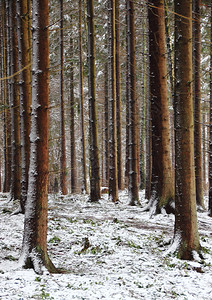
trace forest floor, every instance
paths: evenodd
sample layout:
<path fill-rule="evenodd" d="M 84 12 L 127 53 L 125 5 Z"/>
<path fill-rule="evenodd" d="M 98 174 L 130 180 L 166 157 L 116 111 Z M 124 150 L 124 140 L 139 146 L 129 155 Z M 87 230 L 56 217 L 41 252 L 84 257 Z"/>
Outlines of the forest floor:
<path fill-rule="evenodd" d="M 180 260 L 172 255 L 167 255 L 173 235 L 174 221 L 174 215 L 163 214 L 150 217 L 149 212 L 142 212 L 142 208 L 129 206 L 127 192 L 123 191 L 120 195 L 120 202 L 116 205 L 110 202 L 107 195 L 103 195 L 102 201 L 94 204 L 88 202 L 88 196 L 82 195 L 71 195 L 64 197 L 49 195 L 48 251 L 49 255 L 56 267 L 64 268 L 70 272 L 66 274 L 50 274 L 44 270 L 44 275 L 36 275 L 33 270 L 22 270 L 18 264 L 22 240 L 24 215 L 11 215 L 18 203 L 8 203 L 5 193 L 0 195 L 0 299 L 4 300 L 23 299 L 54 299 L 58 300 L 81 299 L 104 299 L 108 300 L 117 299 L 123 300 L 134 299 L 144 299 L 148 300 L 159 299 L 196 299 L 207 300 L 212 299 L 212 219 L 204 212 L 198 213 L 198 218 L 200 239 L 204 252 L 204 260 L 192 262 Z M 141 199 L 142 207 L 146 204 L 142 192 Z"/>

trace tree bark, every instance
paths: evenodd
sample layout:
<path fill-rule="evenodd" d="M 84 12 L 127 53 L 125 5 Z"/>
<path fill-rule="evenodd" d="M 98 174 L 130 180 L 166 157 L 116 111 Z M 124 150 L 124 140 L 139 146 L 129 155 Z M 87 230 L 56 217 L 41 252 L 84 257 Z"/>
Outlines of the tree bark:
<path fill-rule="evenodd" d="M 212 4 L 211 6 L 211 29 L 210 27 L 211 33 L 211 35 L 210 54 L 211 52 L 210 57 L 210 129 L 209 136 L 210 134 L 209 151 L 209 208 L 208 206 L 209 212 L 209 214 L 212 218 Z"/>
<path fill-rule="evenodd" d="M 66 195 L 67 193 L 66 178 L 66 160 L 65 131 L 65 121 L 64 100 L 64 42 L 63 29 L 64 25 L 63 18 L 64 18 L 63 13 L 63 0 L 59 0 L 60 4 L 60 56 L 60 96 L 59 94 L 60 100 L 60 135 L 61 139 L 60 146 L 60 176 L 60 191 L 62 195 Z"/>
<path fill-rule="evenodd" d="M 108 125 L 109 121 L 108 114 L 108 64 L 106 61 L 105 66 L 105 72 L 104 70 L 105 78 L 105 96 L 104 111 L 105 115 L 104 116 L 104 120 L 105 136 L 104 134 L 105 140 L 105 144 L 104 142 L 105 148 L 105 176 L 106 184 L 108 187 L 109 179 L 109 129 Z"/>
<path fill-rule="evenodd" d="M 11 142 L 10 137 L 11 136 L 9 128 L 10 128 L 9 114 L 8 91 L 8 86 L 6 78 L 7 76 L 7 40 L 6 19 L 6 2 L 2 0 L 1 5 L 1 16 L 2 38 L 2 57 L 3 77 L 5 78 L 3 82 L 3 100 L 4 108 L 3 113 L 4 141 L 4 177 L 3 188 L 3 192 L 9 192 L 10 184 L 10 178 L 11 180 L 10 172 L 11 168 L 10 167 L 10 146 Z"/>
<path fill-rule="evenodd" d="M 108 106 L 109 120 L 109 196 L 113 202 L 118 202 L 118 188 L 117 153 L 117 133 L 116 116 L 117 118 L 116 111 L 116 58 L 115 45 L 116 47 L 115 40 L 115 0 L 108 0 L 108 10 L 109 14 L 108 31 L 109 29 L 108 37 L 109 41 L 108 48 L 108 100 L 109 108 Z"/>
<path fill-rule="evenodd" d="M 89 96 L 89 120 L 90 142 L 90 201 L 95 202 L 99 200 L 101 196 L 100 189 L 100 166 L 99 159 L 98 136 L 97 120 L 96 99 L 96 88 L 95 84 L 96 79 L 95 68 L 95 37 L 94 14 L 94 0 L 87 0 L 87 13 L 88 35 L 88 67 L 89 79 L 88 86 L 89 92 L 88 90 Z"/>
<path fill-rule="evenodd" d="M 189 0 L 179 0 L 175 2 L 175 88 L 174 106 L 175 114 L 175 152 L 176 156 L 175 161 L 175 204 L 176 208 L 175 217 L 175 224 L 174 243 L 178 257 L 184 259 L 193 259 L 194 251 L 199 252 L 200 250 L 200 245 L 198 232 L 196 206 L 195 172 L 194 165 L 194 129 L 193 110 L 192 87 L 192 2 Z"/>
<path fill-rule="evenodd" d="M 200 23 L 201 19 L 200 12 L 201 0 L 193 0 L 194 4 L 194 20 L 193 24 L 194 28 L 194 144 L 195 166 L 196 188 L 196 201 L 198 206 L 204 209 L 203 188 L 203 175 L 202 154 L 202 143 L 201 108 L 201 71 L 200 67 L 201 59 L 201 32 Z"/>
<path fill-rule="evenodd" d="M 167 77 L 166 54 L 164 6 L 164 0 L 158 0 L 154 1 L 154 7 L 148 7 L 149 30 L 150 72 L 150 85 L 152 132 L 152 176 L 151 191 L 152 213 L 159 213 L 163 207 L 168 210 L 170 209 L 170 203 L 174 198 L 174 180 L 172 174 L 170 132 L 169 115 L 168 96 Z"/>
<path fill-rule="evenodd" d="M 11 141 L 12 139 L 11 148 L 11 175 L 10 196 L 10 200 L 15 200 L 20 199 L 21 191 L 21 164 L 20 141 L 20 123 L 19 104 L 18 81 L 18 75 L 16 75 L 11 77 L 10 82 L 10 95 L 9 99 L 10 103 L 11 123 Z M 14 0 L 12 0 L 7 2 L 8 16 L 8 29 L 9 33 L 8 34 L 9 38 L 8 42 L 10 43 L 9 48 L 9 75 L 17 74 L 18 68 L 18 56 L 17 45 L 16 22 L 16 5 Z"/>
<path fill-rule="evenodd" d="M 48 0 L 32 0 L 32 42 L 33 40 L 32 49 L 33 60 L 32 71 L 32 107 L 30 143 L 31 141 L 30 158 L 29 182 L 24 225 L 24 234 L 20 261 L 25 268 L 29 268 L 33 267 L 36 273 L 42 274 L 42 266 L 44 266 L 51 272 L 56 272 L 56 269 L 50 260 L 47 253 L 47 224 L 48 202 L 48 111 L 49 89 L 49 54 L 48 23 Z"/>
<path fill-rule="evenodd" d="M 130 205 L 135 205 L 139 203 L 138 184 L 138 108 L 136 92 L 136 75 L 135 52 L 135 32 L 134 9 L 134 0 L 127 0 L 127 41 L 128 45 L 129 67 L 128 71 L 129 71 L 129 115 L 129 188 L 128 186 L 129 192 L 129 197 Z"/>
<path fill-rule="evenodd" d="M 116 0 L 115 3 L 115 52 L 116 60 L 115 58 L 116 76 L 116 105 L 117 135 L 117 161 L 118 181 L 118 187 L 121 191 L 123 188 L 123 183 L 122 152 L 122 142 L 121 111 L 121 80 L 120 59 L 120 26 L 119 11 L 119 7 L 120 5 L 119 0 Z"/>
<path fill-rule="evenodd" d="M 87 177 L 86 160 L 86 156 L 85 137 L 85 131 L 84 112 L 84 103 L 83 84 L 83 66 L 82 37 L 82 0 L 79 0 L 79 80 L 79 84 L 80 104 L 80 111 L 81 121 L 80 119 L 81 125 L 81 139 L 82 159 L 82 168 L 83 172 L 82 181 L 82 193 L 88 193 L 87 182 Z"/>
<path fill-rule="evenodd" d="M 31 111 L 30 107 L 31 101 L 31 73 L 30 75 L 31 66 L 19 73 L 19 84 L 20 106 L 20 115 L 21 137 L 21 200 L 20 204 L 22 213 L 25 211 L 25 205 L 27 196 L 28 186 L 29 159 L 30 153 L 30 115 Z M 16 0 L 17 16 L 17 28 L 18 46 L 19 52 L 18 50 L 19 70 L 20 70 L 30 64 L 30 59 L 29 50 L 30 46 L 28 28 L 28 20 L 29 16 L 28 5 L 29 0 Z"/>
<path fill-rule="evenodd" d="M 76 159 L 76 155 L 75 142 L 76 144 L 75 137 L 75 114 L 74 103 L 75 105 L 74 96 L 74 72 L 73 59 L 74 55 L 73 46 L 73 39 L 71 36 L 70 41 L 70 53 L 71 57 L 70 68 L 70 120 L 70 140 L 71 146 L 70 144 L 71 152 L 71 191 L 72 193 L 76 193 L 77 189 L 77 176 Z"/>

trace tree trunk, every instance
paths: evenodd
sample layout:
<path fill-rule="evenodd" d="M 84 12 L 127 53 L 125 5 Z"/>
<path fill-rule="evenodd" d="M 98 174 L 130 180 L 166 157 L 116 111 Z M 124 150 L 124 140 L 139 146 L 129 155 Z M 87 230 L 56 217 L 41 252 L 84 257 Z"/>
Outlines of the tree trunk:
<path fill-rule="evenodd" d="M 125 72 L 126 78 L 126 143 L 125 150 L 126 148 L 125 157 L 125 187 L 128 187 L 129 185 L 129 89 L 130 91 L 129 84 L 130 84 L 129 79 L 129 54 L 128 35 L 128 26 L 127 28 L 128 22 L 128 14 L 126 13 L 126 63 L 126 74 Z M 127 12 L 127 6 L 128 4 L 126 0 L 126 2 L 126 10 Z"/>
<path fill-rule="evenodd" d="M 47 224 L 48 202 L 48 115 L 49 81 L 49 54 L 48 23 L 48 0 L 32 0 L 32 14 L 33 18 L 32 27 L 33 42 L 32 47 L 33 62 L 32 69 L 32 100 L 31 131 L 30 140 L 31 144 L 30 155 L 29 184 L 27 197 L 24 227 L 24 234 L 20 261 L 26 269 L 33 267 L 36 273 L 42 274 L 42 266 L 44 266 L 51 272 L 56 272 L 56 269 L 50 260 L 47 253 Z"/>
<path fill-rule="evenodd" d="M 189 0 L 179 0 L 175 2 L 175 88 L 174 106 L 175 112 L 175 151 L 176 155 L 175 162 L 175 189 L 176 187 L 175 202 L 176 209 L 175 218 L 174 246 L 176 244 L 176 251 L 179 258 L 186 259 L 193 259 L 194 251 L 199 252 L 200 246 L 197 222 L 196 205 L 194 155 L 194 131 L 193 110 L 192 87 L 192 2 Z"/>
<path fill-rule="evenodd" d="M 120 5 L 119 0 L 116 0 L 115 3 L 115 52 L 116 60 L 115 58 L 116 78 L 116 105 L 117 133 L 117 161 L 118 181 L 118 187 L 121 191 L 123 188 L 123 183 L 122 152 L 122 140 L 121 119 L 121 80 L 120 59 L 120 28 L 119 11 L 119 7 Z"/>
<path fill-rule="evenodd" d="M 20 123 L 19 104 L 18 81 L 18 75 L 11 77 L 10 82 L 11 86 L 10 87 L 10 101 L 11 123 L 11 136 L 12 142 L 11 147 L 12 145 L 11 152 L 12 156 L 11 157 L 11 178 L 10 195 L 10 199 L 13 200 L 20 199 L 21 191 L 21 164 L 20 141 Z M 12 0 L 7 2 L 8 16 L 8 24 L 9 38 L 8 42 L 10 43 L 9 48 L 10 53 L 9 58 L 9 75 L 17 73 L 18 69 L 18 56 L 17 45 L 16 22 L 16 7 L 15 2 L 16 1 Z"/>
<path fill-rule="evenodd" d="M 70 41 L 70 53 L 71 57 L 70 68 L 70 120 L 70 140 L 71 146 L 70 144 L 71 152 L 71 191 L 72 193 L 76 193 L 77 189 L 77 177 L 76 160 L 76 156 L 75 143 L 76 145 L 75 136 L 75 113 L 74 104 L 75 106 L 74 97 L 74 74 L 73 59 L 74 55 L 73 50 L 73 39 L 71 36 Z"/>
<path fill-rule="evenodd" d="M 145 147 L 146 143 L 146 136 L 147 104 L 147 87 L 148 65 L 148 61 L 147 56 L 148 58 L 147 42 L 146 35 L 147 21 L 146 14 L 146 10 L 144 7 L 144 11 L 143 14 L 144 18 L 142 22 L 142 41 L 141 50 L 143 54 L 142 61 L 142 70 L 141 74 L 142 78 L 141 80 L 142 82 L 141 97 L 142 101 L 141 106 L 141 115 L 140 136 L 140 180 L 139 187 L 141 190 L 145 189 L 146 179 L 146 168 L 145 163 L 146 151 Z"/>
<path fill-rule="evenodd" d="M 209 135 L 210 133 L 209 146 L 209 208 L 209 214 L 212 218 L 212 4 L 211 6 L 211 29 L 210 27 L 211 33 L 211 35 L 210 54 L 211 52 L 210 57 L 210 130 Z"/>
<path fill-rule="evenodd" d="M 108 64 L 106 61 L 105 66 L 105 73 L 104 71 L 105 77 L 105 99 L 104 112 L 105 114 L 104 118 L 105 122 L 104 123 L 105 133 L 104 137 L 105 136 L 105 173 L 106 184 L 108 187 L 109 179 L 109 129 L 108 122 L 109 124 L 108 111 Z"/>
<path fill-rule="evenodd" d="M 82 183 L 82 193 L 88 193 L 87 182 L 87 178 L 86 159 L 85 134 L 84 115 L 84 103 L 83 84 L 83 61 L 82 42 L 82 0 L 79 0 L 79 86 L 80 102 L 81 130 L 81 139 L 82 159 L 82 168 L 83 172 Z"/>
<path fill-rule="evenodd" d="M 109 105 L 108 109 L 109 117 L 109 196 L 113 202 L 118 202 L 118 189 L 117 156 L 117 140 L 116 109 L 116 65 L 115 30 L 115 0 L 108 0 L 108 10 L 109 14 L 108 31 L 109 31 L 108 36 L 109 43 L 108 46 L 108 101 Z"/>
<path fill-rule="evenodd" d="M 64 22 L 63 21 L 64 16 L 63 15 L 63 0 L 59 0 L 60 4 L 60 56 L 60 96 L 59 94 L 60 100 L 60 136 L 61 138 L 60 147 L 60 191 L 63 195 L 67 195 L 66 178 L 66 156 L 65 135 L 65 121 L 64 100 L 64 45 L 63 26 Z"/>
<path fill-rule="evenodd" d="M 146 15 L 147 20 L 146 25 L 146 32 L 145 30 L 146 38 L 147 51 L 146 60 L 147 65 L 146 74 L 146 90 L 145 94 L 146 102 L 146 150 L 146 177 L 145 194 L 145 198 L 149 200 L 150 200 L 151 196 L 151 189 L 152 169 L 152 132 L 151 128 L 152 128 L 151 117 L 151 113 L 150 92 L 150 67 L 149 46 L 149 32 L 148 11 L 148 5 L 146 4 L 145 8 L 147 17 Z"/>
<path fill-rule="evenodd" d="M 20 70 L 28 65 L 28 68 L 19 73 L 19 84 L 20 106 L 20 113 L 21 135 L 21 204 L 21 211 L 24 212 L 25 210 L 25 205 L 27 196 L 28 186 L 29 157 L 30 153 L 30 115 L 31 111 L 30 107 L 31 101 L 31 76 L 30 71 L 31 69 L 29 65 L 30 61 L 29 49 L 30 47 L 28 29 L 28 20 L 29 16 L 28 5 L 28 0 L 16 0 L 17 16 L 17 30 L 18 44 L 19 52 L 18 50 L 19 70 Z"/>
<path fill-rule="evenodd" d="M 201 123 L 201 70 L 200 66 L 201 60 L 201 35 L 200 20 L 201 22 L 200 10 L 201 0 L 193 0 L 194 4 L 194 20 L 193 24 L 194 28 L 194 144 L 195 166 L 196 188 L 196 201 L 198 206 L 204 209 L 203 188 L 203 175 L 202 154 L 202 135 L 201 130 L 202 132 Z"/>
<path fill-rule="evenodd" d="M 136 203 L 139 203 L 138 184 L 138 107 L 136 93 L 136 75 L 135 52 L 135 35 L 134 12 L 134 0 L 127 0 L 127 41 L 128 45 L 129 67 L 128 71 L 129 71 L 129 115 L 129 197 L 130 205 L 136 205 Z"/>
<path fill-rule="evenodd" d="M 89 80 L 88 84 L 89 102 L 89 120 L 90 142 L 90 201 L 95 202 L 99 200 L 101 196 L 100 189 L 100 165 L 99 160 L 98 137 L 97 119 L 96 100 L 96 86 L 95 80 L 96 82 L 95 65 L 95 37 L 94 14 L 94 0 L 87 0 L 87 13 L 88 35 L 88 66 Z"/>
<path fill-rule="evenodd" d="M 169 110 L 168 101 L 167 77 L 166 56 L 165 28 L 164 17 L 164 0 L 158 0 L 154 1 L 154 7 L 149 7 L 148 12 L 149 28 L 150 71 L 151 118 L 152 122 L 152 176 L 151 191 L 152 213 L 160 213 L 161 208 L 170 209 L 170 202 L 173 201 L 174 195 L 174 182 L 172 172 L 170 138 Z"/>
<path fill-rule="evenodd" d="M 8 106 L 9 108 L 8 101 L 8 88 L 7 81 L 8 80 L 4 79 L 3 84 L 3 97 L 2 101 L 4 105 L 3 116 L 4 138 L 4 175 L 3 192 L 9 192 L 10 182 L 10 178 L 11 178 L 10 174 L 9 157 L 9 149 L 10 143 L 9 136 L 10 138 L 9 127 L 9 113 Z M 2 38 L 2 57 L 3 77 L 6 78 L 7 76 L 7 41 L 6 20 L 6 12 L 5 1 L 2 1 L 0 5 L 1 5 L 1 16 Z"/>

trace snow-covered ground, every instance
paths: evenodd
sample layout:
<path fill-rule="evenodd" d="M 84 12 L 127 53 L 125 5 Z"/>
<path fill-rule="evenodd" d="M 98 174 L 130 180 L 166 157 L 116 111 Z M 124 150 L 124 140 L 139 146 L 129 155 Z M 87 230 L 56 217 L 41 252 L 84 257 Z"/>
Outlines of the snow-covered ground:
<path fill-rule="evenodd" d="M 23 299 L 55 299 L 59 300 L 78 299 L 118 299 L 122 300 L 135 299 L 190 299 L 208 300 L 212 298 L 212 219 L 208 217 L 206 212 L 198 213 L 199 229 L 201 244 L 204 248 L 204 261 L 200 262 L 182 261 L 173 256 L 164 255 L 170 246 L 170 242 L 173 236 L 174 216 L 165 214 L 155 216 L 151 218 L 147 212 L 141 212 L 142 208 L 129 206 L 126 192 L 121 192 L 120 197 L 120 203 L 116 205 L 108 201 L 106 194 L 98 204 L 88 203 L 88 196 L 72 195 L 62 198 L 52 194 L 49 198 L 48 253 L 54 264 L 60 268 L 64 268 L 71 272 L 64 274 L 49 274 L 46 270 L 42 276 L 35 274 L 33 270 L 23 270 L 17 265 L 22 241 L 23 225 L 23 215 L 10 215 L 17 205 L 8 202 L 4 195 L 0 193 L 0 222 L 1 226 L 0 235 L 0 299 L 4 300 Z M 146 201 L 142 200 L 143 206 Z"/>

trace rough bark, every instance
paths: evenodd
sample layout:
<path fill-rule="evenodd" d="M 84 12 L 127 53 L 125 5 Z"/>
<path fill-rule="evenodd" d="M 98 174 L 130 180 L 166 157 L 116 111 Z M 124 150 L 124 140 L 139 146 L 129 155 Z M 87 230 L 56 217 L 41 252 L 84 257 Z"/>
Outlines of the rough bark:
<path fill-rule="evenodd" d="M 19 84 L 20 106 L 21 142 L 21 203 L 21 211 L 24 212 L 27 195 L 28 185 L 29 157 L 30 153 L 30 115 L 31 111 L 30 107 L 31 101 L 31 73 L 30 75 L 31 66 L 19 73 Z M 29 16 L 28 5 L 29 0 L 16 0 L 17 16 L 17 28 L 18 46 L 19 52 L 18 50 L 19 70 L 20 70 L 30 64 L 30 59 L 29 50 L 30 46 L 28 28 L 28 20 Z"/>
<path fill-rule="evenodd" d="M 129 197 L 130 205 L 135 205 L 139 203 L 138 184 L 138 107 L 136 93 L 136 75 L 135 52 L 135 32 L 134 9 L 134 0 L 127 0 L 127 41 L 128 45 L 129 67 L 128 72 L 129 70 L 129 131 L 129 187 L 128 185 L 129 193 Z"/>
<path fill-rule="evenodd" d="M 89 114 L 89 121 L 90 143 L 90 201 L 95 202 L 99 200 L 101 196 L 100 189 L 100 165 L 99 160 L 98 137 L 97 120 L 96 97 L 96 88 L 95 83 L 96 79 L 95 68 L 95 37 L 94 14 L 94 0 L 87 0 L 87 14 L 88 36 L 88 69 L 89 77 L 88 82 Z"/>
<path fill-rule="evenodd" d="M 204 209 L 203 188 L 203 176 L 202 153 L 202 143 L 201 108 L 201 71 L 200 67 L 201 59 L 201 30 L 200 25 L 201 17 L 200 12 L 201 0 L 194 0 L 194 20 L 193 24 L 194 28 L 194 60 L 194 118 L 194 144 L 195 166 L 196 188 L 196 201 L 198 206 Z"/>
<path fill-rule="evenodd" d="M 158 0 L 154 1 L 154 7 L 149 7 L 148 11 L 149 27 L 150 74 L 150 89 L 151 109 L 152 131 L 152 176 L 151 191 L 152 213 L 159 213 L 162 208 L 170 209 L 170 202 L 173 201 L 174 195 L 174 180 L 172 174 L 172 172 L 170 138 L 169 110 L 168 101 L 167 77 L 166 56 L 165 27 L 164 16 L 164 0 Z"/>
<path fill-rule="evenodd" d="M 83 84 L 83 63 L 82 34 L 82 0 L 80 0 L 79 3 L 79 84 L 80 104 L 80 114 L 81 118 L 80 122 L 81 126 L 81 139 L 82 159 L 81 157 L 82 163 L 82 168 L 83 172 L 82 181 L 82 193 L 88 193 L 87 182 L 87 177 L 86 160 L 86 156 L 85 137 L 85 131 L 84 112 L 84 103 Z"/>
<path fill-rule="evenodd" d="M 108 30 L 109 30 L 108 37 L 109 41 L 108 46 L 108 100 L 109 108 L 108 106 L 109 120 L 109 196 L 113 202 L 118 202 L 118 189 L 117 156 L 117 133 L 116 116 L 117 118 L 116 111 L 116 54 L 115 49 L 116 51 L 115 44 L 115 0 L 108 0 L 108 11 L 109 15 Z"/>
<path fill-rule="evenodd" d="M 208 206 L 209 212 L 209 214 L 212 218 L 212 4 L 211 7 L 211 43 L 210 47 L 211 51 L 210 58 L 210 129 L 209 136 L 210 134 L 209 153 L 209 208 Z"/>
<path fill-rule="evenodd" d="M 21 164 L 20 141 L 20 123 L 19 104 L 18 81 L 18 75 L 11 77 L 10 82 L 10 95 L 9 100 L 10 104 L 11 124 L 11 175 L 10 196 L 10 200 L 14 200 L 19 199 L 20 201 L 21 189 Z M 9 75 L 17 73 L 18 69 L 18 57 L 17 44 L 16 21 L 16 4 L 14 0 L 12 0 L 7 2 L 8 16 L 8 28 L 9 44 L 10 42 L 9 49 Z"/>
<path fill-rule="evenodd" d="M 108 187 L 109 179 L 109 141 L 109 133 L 108 120 L 109 122 L 108 115 L 108 64 L 106 61 L 105 66 L 105 73 L 104 71 L 105 77 L 105 96 L 104 111 L 105 115 L 104 116 L 104 122 L 105 134 L 104 133 L 105 140 L 105 144 L 104 142 L 105 148 L 105 178 L 106 184 Z"/>
<path fill-rule="evenodd" d="M 72 193 L 76 193 L 77 189 L 77 176 L 76 159 L 76 155 L 75 142 L 76 144 L 75 137 L 75 111 L 74 107 L 75 103 L 74 98 L 74 74 L 73 55 L 74 57 L 73 48 L 73 39 L 71 36 L 70 41 L 70 53 L 71 57 L 70 68 L 70 146 L 71 152 L 70 150 L 71 156 L 71 191 Z"/>
<path fill-rule="evenodd" d="M 121 111 L 121 79 L 120 58 L 120 28 L 119 11 L 119 7 L 120 5 L 119 0 L 116 0 L 115 3 L 115 52 L 116 60 L 115 58 L 116 76 L 116 112 L 117 134 L 117 160 L 118 182 L 118 187 L 121 191 L 123 188 L 123 183 L 122 152 L 122 142 Z"/>
<path fill-rule="evenodd" d="M 3 97 L 2 101 L 4 105 L 3 116 L 3 124 L 4 138 L 3 136 L 4 142 L 4 177 L 3 188 L 3 192 L 9 192 L 10 182 L 10 177 L 11 179 L 10 172 L 9 159 L 10 157 L 9 152 L 10 154 L 9 148 L 10 150 L 10 137 L 11 135 L 9 129 L 9 113 L 8 106 L 9 108 L 8 99 L 8 88 L 7 81 L 8 80 L 4 79 L 3 84 Z M 2 57 L 3 77 L 6 78 L 7 76 L 7 40 L 6 19 L 6 9 L 5 5 L 6 5 L 5 1 L 1 1 L 1 18 L 2 40 Z"/>
<path fill-rule="evenodd" d="M 193 110 L 192 87 L 192 4 L 190 0 L 177 0 L 175 4 L 175 84 L 174 111 L 175 109 L 175 173 L 175 205 L 176 209 L 175 216 L 175 229 L 173 246 L 174 246 L 178 256 L 183 259 L 194 259 L 194 251 L 199 252 L 200 246 L 197 223 L 195 181 L 194 156 L 194 129 Z"/>
<path fill-rule="evenodd" d="M 128 23 L 128 15 L 126 12 L 126 145 L 125 150 L 126 148 L 125 159 L 125 187 L 128 187 L 129 183 L 129 89 L 130 91 L 129 84 L 129 55 L 128 34 L 127 35 L 128 29 L 127 25 Z M 127 0 L 126 2 L 126 11 L 127 9 Z"/>
<path fill-rule="evenodd" d="M 61 137 L 60 146 L 60 191 L 62 195 L 66 195 L 67 193 L 66 178 L 66 147 L 65 142 L 66 144 L 65 133 L 65 120 L 64 99 L 64 37 L 63 32 L 64 22 L 63 17 L 64 19 L 63 12 L 63 0 L 59 0 L 60 6 L 60 36 L 59 34 L 60 42 L 59 40 L 60 46 L 60 95 L 59 93 L 60 101 L 60 139 Z"/>
<path fill-rule="evenodd" d="M 142 59 L 142 74 L 141 72 L 142 80 L 141 78 L 142 83 L 141 96 L 142 100 L 141 105 L 141 115 L 140 136 L 140 180 L 139 187 L 141 190 L 145 189 L 146 179 L 146 166 L 145 162 L 146 152 L 145 146 L 146 146 L 146 134 L 147 112 L 147 87 L 148 65 L 148 59 L 147 61 L 148 54 L 147 45 L 146 30 L 147 24 L 146 11 L 144 7 L 144 13 L 143 11 L 144 16 L 145 16 L 143 21 L 142 22 L 142 46 L 141 44 L 143 56 Z"/>
<path fill-rule="evenodd" d="M 48 0 L 32 0 L 32 14 L 33 18 L 32 27 L 33 28 L 32 35 L 33 40 L 32 49 L 33 60 L 32 71 L 32 105 L 31 128 L 30 142 L 31 142 L 30 157 L 29 184 L 26 206 L 24 226 L 24 232 L 21 256 L 20 261 L 25 268 L 34 268 L 36 273 L 42 274 L 42 266 L 44 266 L 51 272 L 56 272 L 56 269 L 50 260 L 47 253 L 47 224 L 48 202 L 48 115 L 49 81 L 49 51 L 48 26 Z"/>

